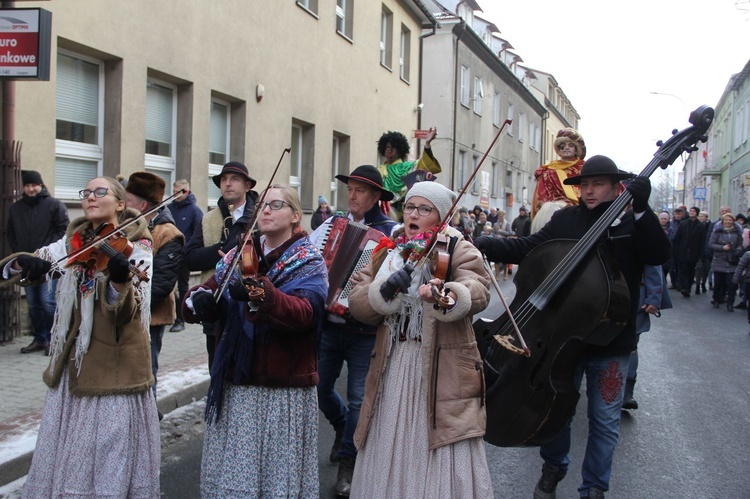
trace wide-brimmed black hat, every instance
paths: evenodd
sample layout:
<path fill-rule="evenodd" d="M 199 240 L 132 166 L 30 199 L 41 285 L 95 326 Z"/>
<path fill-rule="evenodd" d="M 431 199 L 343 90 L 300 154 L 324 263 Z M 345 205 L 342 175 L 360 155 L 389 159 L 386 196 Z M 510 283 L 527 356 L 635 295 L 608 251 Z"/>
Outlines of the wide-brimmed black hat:
<path fill-rule="evenodd" d="M 367 184 L 375 188 L 381 192 L 380 201 L 391 201 L 394 197 L 393 193 L 383 188 L 383 184 L 382 177 L 377 168 L 371 165 L 361 165 L 356 168 L 348 175 L 339 174 L 334 177 L 348 185 L 349 180 L 353 180 Z"/>
<path fill-rule="evenodd" d="M 606 176 L 614 180 L 620 181 L 626 179 L 632 178 L 634 174 L 622 171 L 617 167 L 613 160 L 603 155 L 597 155 L 592 157 L 583 164 L 580 175 L 570 177 L 564 180 L 564 185 L 580 185 L 581 181 L 586 178 L 601 176 Z"/>
<path fill-rule="evenodd" d="M 224 165 L 220 174 L 213 176 L 213 181 L 216 186 L 220 187 L 221 176 L 227 173 L 236 173 L 241 175 L 245 177 L 251 184 L 251 190 L 256 184 L 256 180 L 249 176 L 248 168 L 242 163 L 237 161 L 230 161 Z"/>

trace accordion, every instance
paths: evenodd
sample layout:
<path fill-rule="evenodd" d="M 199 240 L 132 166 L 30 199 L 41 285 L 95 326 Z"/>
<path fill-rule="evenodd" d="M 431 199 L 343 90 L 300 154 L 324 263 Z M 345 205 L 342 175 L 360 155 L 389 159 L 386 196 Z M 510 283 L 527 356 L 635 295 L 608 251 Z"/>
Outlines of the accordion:
<path fill-rule="evenodd" d="M 326 302 L 326 308 L 329 312 L 339 316 L 345 316 L 348 312 L 348 297 L 352 289 L 351 276 L 369 263 L 374 249 L 385 235 L 381 232 L 366 225 L 352 221 L 345 217 L 336 217 L 328 227 L 318 246 L 325 260 L 329 276 L 329 290 Z"/>

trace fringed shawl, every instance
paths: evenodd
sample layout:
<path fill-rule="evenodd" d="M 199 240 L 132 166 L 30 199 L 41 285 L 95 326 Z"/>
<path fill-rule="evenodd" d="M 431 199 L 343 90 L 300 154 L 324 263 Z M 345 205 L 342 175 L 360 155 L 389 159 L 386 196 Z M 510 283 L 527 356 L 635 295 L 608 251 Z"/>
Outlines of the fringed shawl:
<path fill-rule="evenodd" d="M 216 352 L 211 374 L 211 385 L 209 389 L 206 410 L 206 421 L 210 424 L 220 417 L 225 380 L 237 385 L 248 385 L 252 372 L 253 343 L 270 331 L 271 326 L 264 322 L 250 322 L 245 315 L 246 302 L 239 302 L 232 299 L 227 290 L 232 284 L 240 279 L 239 274 L 236 270 L 229 278 L 229 282 L 221 299 L 226 301 L 227 309 L 226 325 Z M 311 304 L 313 312 L 313 334 L 319 338 L 325 316 L 324 302 L 328 291 L 327 271 L 323 258 L 305 234 L 297 234 L 291 237 L 292 242 L 275 261 L 271 260 L 271 268 L 265 275 L 273 284 L 277 291 L 307 299 Z M 216 281 L 221 282 L 236 251 L 235 247 L 216 266 Z"/>
<path fill-rule="evenodd" d="M 75 351 L 75 364 L 79 375 L 81 366 L 89 347 L 93 326 L 94 307 L 97 299 L 107 300 L 107 296 L 97 297 L 98 283 L 107 281 L 109 275 L 94 268 L 86 267 L 78 263 L 67 266 L 62 265 L 57 269 L 54 265 L 49 274 L 61 274 L 56 291 L 56 311 L 51 331 L 50 353 L 52 366 L 62 354 L 69 328 L 74 317 L 74 310 L 80 308 L 81 322 L 77 335 Z M 38 250 L 39 258 L 53 262 L 63 259 L 72 250 L 71 241 L 77 235 L 91 230 L 91 223 L 82 217 L 72 221 L 65 237 L 54 243 Z M 134 247 L 133 251 L 129 258 L 141 263 L 150 279 L 152 273 L 152 250 L 150 240 L 138 238 L 144 233 L 148 234 L 145 228 L 145 222 L 142 220 L 125 230 Z M 148 334 L 150 322 L 150 283 L 139 283 L 137 277 L 133 277 L 133 290 L 140 305 L 140 318 L 143 328 L 144 334 Z M 57 276 L 49 275 L 50 279 Z"/>

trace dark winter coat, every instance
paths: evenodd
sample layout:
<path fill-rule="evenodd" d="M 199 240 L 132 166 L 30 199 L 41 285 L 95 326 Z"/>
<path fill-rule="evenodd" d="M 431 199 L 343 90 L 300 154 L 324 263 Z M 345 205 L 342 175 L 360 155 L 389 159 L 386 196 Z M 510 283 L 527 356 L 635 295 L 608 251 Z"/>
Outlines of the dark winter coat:
<path fill-rule="evenodd" d="M 51 196 L 45 186 L 37 196 L 31 197 L 24 194 L 22 199 L 15 202 L 9 209 L 7 232 L 8 241 L 12 252 L 27 252 L 31 253 L 42 247 L 57 241 L 65 235 L 69 220 L 67 209 L 61 201 Z"/>
<path fill-rule="evenodd" d="M 711 268 L 712 272 L 730 273 L 734 274 L 739 260 L 743 253 L 742 242 L 742 232 L 738 230 L 739 224 L 734 224 L 730 232 L 724 231 L 722 226 L 715 227 L 709 242 L 709 247 L 713 252 L 713 256 Z M 735 256 L 737 259 L 733 264 L 729 256 Z M 727 244 L 731 247 L 728 251 L 723 248 Z"/>
<path fill-rule="evenodd" d="M 632 211 L 628 211 L 620 218 L 620 223 L 612 226 L 608 231 L 609 238 L 602 243 L 614 256 L 627 283 L 630 297 L 630 313 L 628 322 L 620 333 L 606 346 L 587 346 L 587 352 L 597 355 L 613 355 L 628 354 L 636 349 L 635 319 L 639 304 L 639 290 L 644 265 L 660 265 L 668 260 L 671 254 L 671 246 L 655 214 L 648 210 L 636 221 Z M 612 203 L 607 201 L 590 210 L 583 203 L 556 211 L 551 220 L 538 232 L 524 238 L 492 238 L 486 241 L 486 255 L 491 261 L 523 264 L 523 260 L 530 251 L 544 242 L 557 239 L 580 240 Z"/>
<path fill-rule="evenodd" d="M 162 208 L 157 215 L 148 225 L 153 238 L 153 273 L 151 281 L 151 325 L 160 325 L 173 324 L 175 317 L 175 303 L 172 295 L 182 264 L 183 258 L 184 236 L 175 225 L 170 211 Z"/>
<path fill-rule="evenodd" d="M 246 196 L 246 202 L 243 214 L 235 223 L 232 217 L 227 204 L 223 198 L 219 198 L 217 209 L 208 213 L 196 228 L 186 245 L 184 253 L 185 262 L 191 271 L 213 271 L 220 258 L 219 249 L 226 253 L 237 245 L 238 240 L 246 230 L 255 211 L 258 193 L 254 191 L 249 191 Z M 207 280 L 207 276 L 203 281 Z"/>
<path fill-rule="evenodd" d="M 697 220 L 688 219 L 679 224 L 673 240 L 673 253 L 677 261 L 686 262 L 693 264 L 698 262 L 702 256 L 703 252 L 706 234 L 706 225 Z"/>
<path fill-rule="evenodd" d="M 188 243 L 196 228 L 200 226 L 203 216 L 202 210 L 197 206 L 195 197 L 192 193 L 188 193 L 187 197 L 181 201 L 173 201 L 168 207 L 174 220 L 176 226 L 185 237 L 186 244 Z"/>
<path fill-rule="evenodd" d="M 332 216 L 332 211 L 329 206 L 325 211 L 318 208 L 313 214 L 311 218 L 311 225 L 312 231 L 316 229 L 326 220 Z"/>

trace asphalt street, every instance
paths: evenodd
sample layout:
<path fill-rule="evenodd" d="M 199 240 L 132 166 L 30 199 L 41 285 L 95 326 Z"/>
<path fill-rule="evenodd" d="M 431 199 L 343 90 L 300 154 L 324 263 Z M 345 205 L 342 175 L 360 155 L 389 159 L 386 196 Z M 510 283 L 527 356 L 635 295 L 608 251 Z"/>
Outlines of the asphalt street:
<path fill-rule="evenodd" d="M 727 312 L 725 308 L 712 309 L 709 295 L 693 296 L 687 299 L 673 293 L 674 309 L 663 311 L 661 317 L 652 320 L 652 329 L 642 336 L 639 348 L 641 359 L 635 393 L 640 409 L 623 413 L 620 440 L 615 456 L 608 499 L 649 498 L 750 498 L 750 464 L 749 449 L 750 399 L 747 381 L 750 377 L 750 334 L 746 311 Z M 203 400 L 169 413 L 162 424 L 163 451 L 161 485 L 162 497 L 177 499 L 199 497 L 200 461 L 204 426 L 202 422 Z M 496 498 L 530 498 L 542 465 L 537 448 L 501 448 L 485 444 Z M 567 477 L 558 486 L 558 498 L 576 498 L 580 477 L 580 466 L 586 443 L 585 393 L 581 396 L 573 426 L 572 465 Z M 320 497 L 332 498 L 337 468 L 326 461 L 334 433 L 321 413 L 319 436 Z M 493 319 L 500 315 L 500 302 L 494 295 L 491 305 L 482 315 Z M 508 302 L 512 300 L 515 288 L 510 280 L 501 285 Z M 341 379 L 338 387 L 342 395 L 346 393 Z"/>
<path fill-rule="evenodd" d="M 750 397 L 747 389 L 750 376 L 750 334 L 746 311 L 727 312 L 725 308 L 712 309 L 709 295 L 695 295 L 687 299 L 673 292 L 674 309 L 662 311 L 662 317 L 653 319 L 651 330 L 641 337 L 639 370 L 635 393 L 640 409 L 623 413 L 620 441 L 615 456 L 608 499 L 650 498 L 750 498 L 750 432 Z M 486 449 L 496 498 L 530 498 L 542 465 L 537 448 L 499 448 L 487 444 Z M 201 445 L 200 438 L 192 438 L 165 448 L 162 472 L 162 496 L 171 498 L 197 497 Z M 576 498 L 586 440 L 585 394 L 581 396 L 573 426 L 572 465 L 567 477 L 558 486 L 558 498 Z M 319 435 L 320 497 L 331 498 L 336 478 L 336 466 L 326 462 L 334 432 L 321 414 Z M 482 315 L 494 319 L 499 315 L 500 302 L 494 295 L 491 305 Z M 501 285 L 508 302 L 512 300 L 514 288 L 510 280 Z M 340 382 L 340 393 L 346 392 Z"/>

